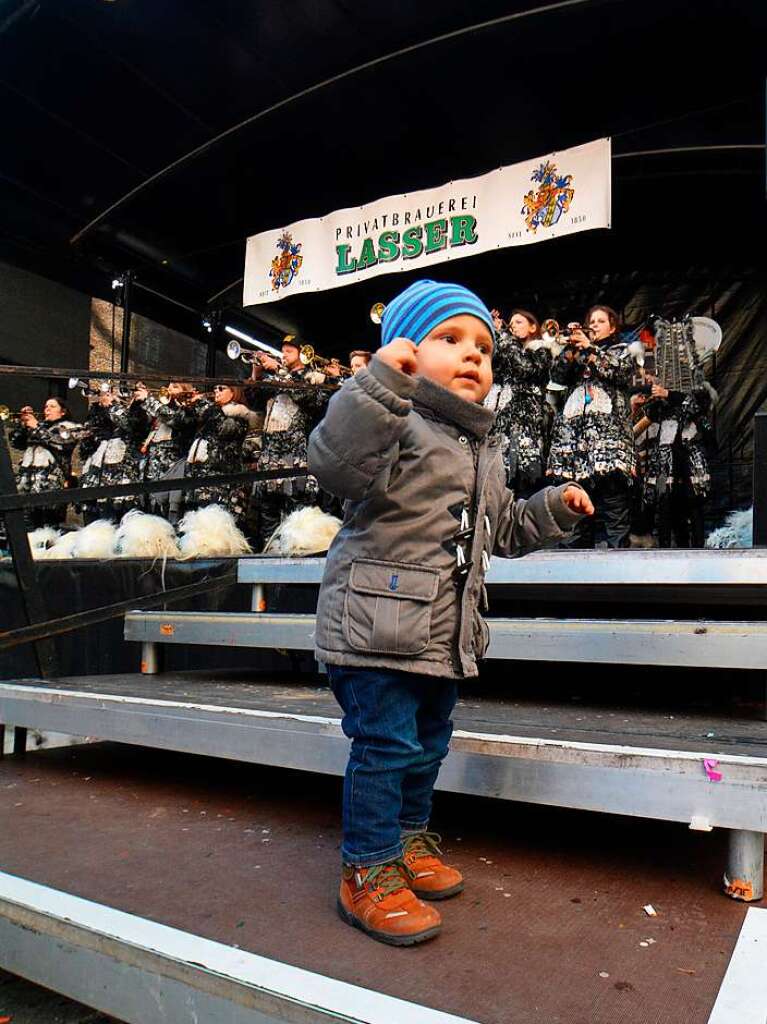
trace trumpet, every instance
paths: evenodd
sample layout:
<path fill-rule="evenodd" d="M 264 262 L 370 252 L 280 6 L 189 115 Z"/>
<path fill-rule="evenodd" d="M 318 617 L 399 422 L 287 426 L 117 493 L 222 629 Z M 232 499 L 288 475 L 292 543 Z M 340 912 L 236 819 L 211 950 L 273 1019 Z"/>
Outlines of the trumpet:
<path fill-rule="evenodd" d="M 335 360 L 319 356 L 311 345 L 305 345 L 300 347 L 300 360 L 303 365 L 318 369 L 326 368 L 330 363 L 335 363 L 341 372 L 350 376 L 354 373 L 351 368 L 346 366 Z"/>
<path fill-rule="evenodd" d="M 125 401 L 132 397 L 132 389 L 124 385 L 119 384 L 115 385 L 113 381 L 101 381 L 96 384 L 92 384 L 83 378 L 71 377 L 68 380 L 68 390 L 79 389 L 81 394 L 85 397 L 100 397 L 114 391 L 118 398 Z"/>
<path fill-rule="evenodd" d="M 150 393 L 155 396 L 160 403 L 165 406 L 174 400 L 178 406 L 185 406 L 191 403 L 196 396 L 213 398 L 213 392 L 198 392 L 196 388 L 192 385 L 185 386 L 179 394 L 171 395 L 169 385 L 164 385 L 158 388 L 146 388 Z"/>
<path fill-rule="evenodd" d="M 0 421 L 7 422 L 13 424 L 19 424 L 21 421 L 21 413 L 12 411 L 7 405 L 1 404 L 0 407 Z"/>
<path fill-rule="evenodd" d="M 571 340 L 573 332 L 580 331 L 590 340 L 593 340 L 593 332 L 588 328 L 579 323 L 575 322 L 568 324 L 566 331 L 562 331 L 557 320 L 553 318 L 549 318 L 542 323 L 541 330 L 543 334 L 547 334 L 556 341 L 561 344 L 576 344 Z"/>
<path fill-rule="evenodd" d="M 233 339 L 227 345 L 226 352 L 229 359 L 234 360 L 240 359 L 244 363 L 249 365 L 260 364 L 263 355 L 267 354 L 281 362 L 282 357 L 282 353 L 275 349 L 270 348 L 252 352 L 243 350 L 241 345 L 237 340 Z"/>
<path fill-rule="evenodd" d="M 96 397 L 111 391 L 111 385 L 108 381 L 104 381 L 99 384 L 94 385 L 81 378 L 75 377 L 70 377 L 68 381 L 68 390 L 80 389 L 81 394 L 85 397 L 90 396 Z"/>
<path fill-rule="evenodd" d="M 142 384 L 142 386 L 148 393 L 156 398 L 162 405 L 168 405 L 172 397 L 169 392 L 169 388 L 166 384 L 160 387 L 149 387 Z M 178 396 L 177 401 L 181 400 L 184 396 Z M 133 391 L 135 392 L 136 388 L 134 385 Z"/>

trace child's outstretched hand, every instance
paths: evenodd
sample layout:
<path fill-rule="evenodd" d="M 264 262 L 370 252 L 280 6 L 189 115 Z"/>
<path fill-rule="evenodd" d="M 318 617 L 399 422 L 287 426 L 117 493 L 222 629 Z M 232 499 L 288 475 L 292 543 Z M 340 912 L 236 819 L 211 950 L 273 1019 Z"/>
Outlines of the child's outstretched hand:
<path fill-rule="evenodd" d="M 587 515 L 593 515 L 595 510 L 593 505 L 587 493 L 582 488 L 569 485 L 563 493 L 563 500 L 571 511 Z"/>
<path fill-rule="evenodd" d="M 411 340 L 399 336 L 377 351 L 377 357 L 383 362 L 395 369 L 408 375 L 414 375 L 417 371 L 417 361 L 416 357 L 417 347 Z"/>

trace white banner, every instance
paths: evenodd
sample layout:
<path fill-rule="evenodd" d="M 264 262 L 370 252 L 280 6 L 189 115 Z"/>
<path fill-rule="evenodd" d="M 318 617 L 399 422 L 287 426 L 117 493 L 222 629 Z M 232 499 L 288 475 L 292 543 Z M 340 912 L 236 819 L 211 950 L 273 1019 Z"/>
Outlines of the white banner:
<path fill-rule="evenodd" d="M 306 220 L 249 237 L 247 244 L 243 302 L 245 306 L 278 300 L 288 296 L 339 287 L 387 273 L 417 269 L 495 249 L 528 244 L 589 229 L 610 228 L 611 200 L 611 147 L 609 138 L 498 169 L 480 177 L 452 182 L 440 187 L 382 199 L 361 207 L 342 210 L 320 218 Z"/>

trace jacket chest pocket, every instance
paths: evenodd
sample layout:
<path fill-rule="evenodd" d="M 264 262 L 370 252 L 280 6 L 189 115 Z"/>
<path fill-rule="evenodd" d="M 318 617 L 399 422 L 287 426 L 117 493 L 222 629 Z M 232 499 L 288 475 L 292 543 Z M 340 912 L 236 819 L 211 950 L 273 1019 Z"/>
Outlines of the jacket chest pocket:
<path fill-rule="evenodd" d="M 439 573 L 437 569 L 403 563 L 358 559 L 352 563 L 344 610 L 344 631 L 347 641 L 354 650 L 389 654 L 412 655 L 422 653 L 429 645 L 432 609 L 439 585 Z"/>

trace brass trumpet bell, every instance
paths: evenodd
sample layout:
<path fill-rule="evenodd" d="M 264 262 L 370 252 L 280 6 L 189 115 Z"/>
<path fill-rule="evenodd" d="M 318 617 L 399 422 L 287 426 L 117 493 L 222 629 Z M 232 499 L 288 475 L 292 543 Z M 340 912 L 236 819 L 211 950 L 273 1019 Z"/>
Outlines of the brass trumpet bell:
<path fill-rule="evenodd" d="M 242 348 L 239 342 L 233 339 L 228 342 L 226 349 L 226 354 L 230 360 L 235 360 L 239 359 L 242 352 Z"/>
<path fill-rule="evenodd" d="M 68 380 L 68 390 L 79 389 L 81 393 L 84 397 L 105 394 L 111 390 L 111 384 L 107 381 L 102 381 L 94 385 L 81 378 L 71 376 Z"/>
<path fill-rule="evenodd" d="M 379 301 L 379 302 L 374 303 L 370 310 L 369 316 L 372 322 L 377 325 L 381 325 L 386 306 L 384 303 Z"/>
<path fill-rule="evenodd" d="M 233 339 L 227 343 L 226 352 L 229 359 L 234 361 L 240 359 L 245 363 L 251 364 L 257 361 L 257 353 L 244 352 L 240 344 L 237 340 Z"/>
<path fill-rule="evenodd" d="M 0 421 L 15 423 L 20 423 L 20 413 L 12 411 L 7 405 L 2 404 L 0 407 Z"/>
<path fill-rule="evenodd" d="M 234 360 L 240 359 L 244 363 L 248 365 L 252 365 L 260 362 L 262 354 L 272 354 L 261 350 L 252 352 L 247 351 L 243 351 L 242 347 L 237 340 L 233 339 L 227 345 L 226 352 L 229 359 Z M 279 353 L 272 358 L 281 358 Z"/>
<path fill-rule="evenodd" d="M 541 325 L 541 330 L 542 334 L 547 335 L 553 339 L 558 339 L 561 334 L 560 326 L 557 320 L 552 318 L 548 318 Z"/>
<path fill-rule="evenodd" d="M 314 365 L 318 358 L 313 346 L 307 344 L 302 346 L 301 345 L 299 359 L 304 366 Z"/>
<path fill-rule="evenodd" d="M 542 334 L 547 335 L 552 339 L 561 344 L 570 342 L 572 334 L 576 331 L 581 331 L 588 339 L 592 339 L 592 331 L 588 328 L 579 323 L 569 323 L 566 330 L 562 330 L 559 323 L 556 319 L 550 318 L 542 322 L 541 328 Z"/>
<path fill-rule="evenodd" d="M 325 368 L 331 363 L 335 363 L 341 372 L 350 375 L 354 374 L 350 367 L 345 366 L 336 360 L 319 356 L 312 345 L 301 345 L 299 356 L 301 363 L 305 366 L 309 366 L 315 369 L 320 369 Z"/>

